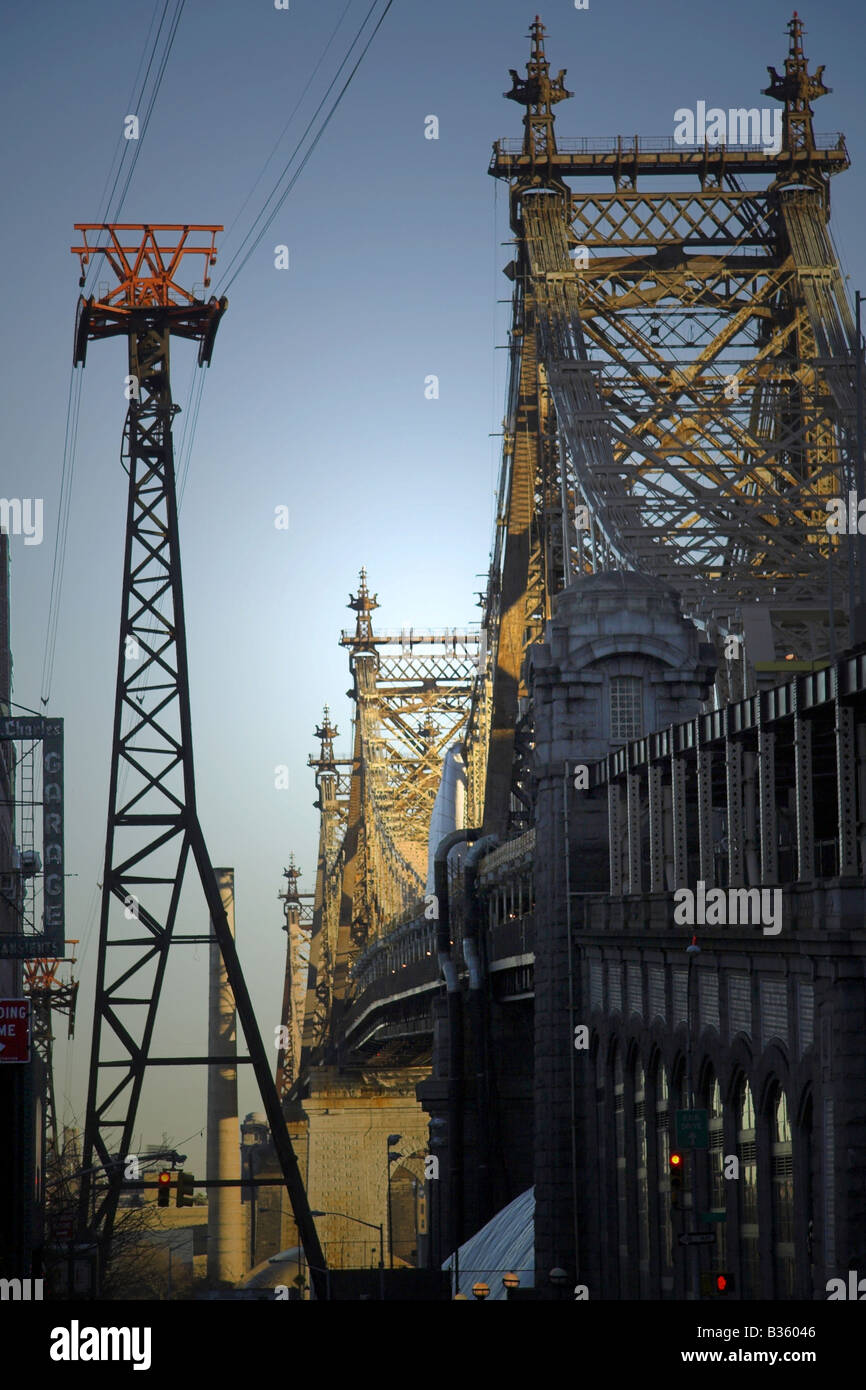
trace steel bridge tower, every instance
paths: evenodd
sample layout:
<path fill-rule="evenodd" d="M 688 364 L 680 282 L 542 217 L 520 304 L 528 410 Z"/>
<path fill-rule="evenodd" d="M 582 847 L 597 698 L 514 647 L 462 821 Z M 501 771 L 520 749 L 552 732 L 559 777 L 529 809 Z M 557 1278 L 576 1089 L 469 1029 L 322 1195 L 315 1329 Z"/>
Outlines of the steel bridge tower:
<path fill-rule="evenodd" d="M 308 761 L 315 770 L 321 821 L 301 1070 L 304 1075 L 327 1055 L 352 991 L 351 970 L 363 952 L 406 912 L 411 913 L 425 892 L 429 827 L 445 754 L 462 740 L 477 672 L 484 659 L 478 633 L 459 630 L 376 632 L 372 618 L 379 601 L 368 589 L 366 572 L 362 569 L 357 593 L 348 599 L 356 618 L 354 632 L 342 631 L 341 644 L 349 653 L 355 711 L 351 758 L 336 759 L 333 744 L 338 732 L 327 709 L 316 733 L 321 753 Z"/>
<path fill-rule="evenodd" d="M 513 71 L 507 98 L 525 107 L 523 139 L 496 141 L 489 173 L 508 182 L 516 253 L 505 272 L 513 282 L 509 389 L 495 546 L 484 612 L 491 671 L 474 696 L 467 738 L 470 822 L 502 836 L 529 826 L 531 713 L 522 672 L 526 649 L 540 638 L 555 594 L 580 573 L 623 568 L 661 579 L 679 594 L 683 611 L 707 631 L 719 654 L 718 700 L 746 695 L 791 673 L 824 664 L 846 637 L 854 606 L 854 548 L 830 521 L 831 498 L 845 498 L 862 470 L 856 425 L 857 370 L 854 322 L 829 232 L 830 178 L 850 164 L 842 135 L 815 135 L 811 103 L 829 90 L 804 57 L 802 22 L 794 15 L 784 75 L 771 68 L 765 95 L 782 104 L 778 149 L 765 144 L 760 111 L 711 111 L 675 113 L 676 133 L 664 138 L 558 139 L 553 107 L 568 97 L 563 71 L 551 76 L 540 19 L 531 25 L 531 54 L 525 78 Z"/>
<path fill-rule="evenodd" d="M 123 1158 L 131 1151 L 137 1110 L 147 1066 L 225 1065 L 223 1057 L 154 1057 L 154 1031 L 170 947 L 180 944 L 208 944 L 213 937 L 175 932 L 185 873 L 192 862 L 221 952 L 247 1044 L 247 1061 L 252 1064 L 314 1284 L 323 1295 L 324 1261 L 199 820 L 196 801 L 172 433 L 174 414 L 169 371 L 171 336 L 197 341 L 199 366 L 208 365 L 226 300 L 200 300 L 178 282 L 179 271 L 190 256 L 203 259 L 205 287 L 215 258 L 216 226 L 75 224 L 83 240 L 71 250 L 81 258 L 82 286 L 90 257 L 99 253 L 113 272 L 118 284 L 99 299 L 80 298 L 73 362 L 84 364 L 88 341 L 122 335 L 128 338 L 127 415 L 122 456 L 129 483 L 108 816 L 102 892 L 96 992 L 79 1214 L 79 1233 L 96 1239 L 105 1264 L 123 1178 Z"/>

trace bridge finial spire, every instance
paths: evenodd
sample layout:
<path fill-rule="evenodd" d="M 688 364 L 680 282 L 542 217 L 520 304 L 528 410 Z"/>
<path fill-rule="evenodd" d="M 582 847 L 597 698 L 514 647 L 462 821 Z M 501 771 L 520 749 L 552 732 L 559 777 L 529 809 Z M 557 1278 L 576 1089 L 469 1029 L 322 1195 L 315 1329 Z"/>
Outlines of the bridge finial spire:
<path fill-rule="evenodd" d="M 302 872 L 300 868 L 296 866 L 294 854 L 292 851 L 289 858 L 289 865 L 283 871 L 283 876 L 287 881 L 287 888 L 283 896 L 287 902 L 290 901 L 294 902 L 298 900 L 298 879 L 302 876 Z"/>
<path fill-rule="evenodd" d="M 832 91 L 822 81 L 824 65 L 819 66 L 813 75 L 808 71 L 808 61 L 804 54 L 802 41 L 805 31 L 799 13 L 795 10 L 787 28 L 790 39 L 788 56 L 785 61 L 785 73 L 781 76 L 772 65 L 767 68 L 771 81 L 763 93 L 784 103 L 783 124 L 783 149 L 791 153 L 801 150 L 814 151 L 813 114 L 811 102 Z"/>
<path fill-rule="evenodd" d="M 357 596 L 350 594 L 348 606 L 357 614 L 355 635 L 351 644 L 353 653 L 363 651 L 375 651 L 372 617 L 372 612 L 379 607 L 376 594 L 370 595 L 367 585 L 366 569 L 362 567 L 360 571 L 360 582 Z"/>
<path fill-rule="evenodd" d="M 283 869 L 283 876 L 287 881 L 286 891 L 277 894 L 284 904 L 285 923 L 282 930 L 288 930 L 293 911 L 297 922 L 301 907 L 298 889 L 298 880 L 301 875 L 301 870 L 296 866 L 294 854 L 290 853 L 289 867 Z"/>
<path fill-rule="evenodd" d="M 530 28 L 531 49 L 526 78 L 520 77 L 516 70 L 511 69 L 512 87 L 504 96 L 526 106 L 527 112 L 524 118 L 524 140 L 523 153 L 535 163 L 547 161 L 556 151 L 553 107 L 556 103 L 573 95 L 564 85 L 565 69 L 560 70 L 556 78 L 551 78 L 549 64 L 544 51 L 545 27 L 537 14 Z"/>
<path fill-rule="evenodd" d="M 315 765 L 321 770 L 334 770 L 335 766 L 334 753 L 334 739 L 338 733 L 337 726 L 331 725 L 329 707 L 326 703 L 323 708 L 323 721 L 315 730 L 315 737 L 320 740 L 320 756 Z"/>

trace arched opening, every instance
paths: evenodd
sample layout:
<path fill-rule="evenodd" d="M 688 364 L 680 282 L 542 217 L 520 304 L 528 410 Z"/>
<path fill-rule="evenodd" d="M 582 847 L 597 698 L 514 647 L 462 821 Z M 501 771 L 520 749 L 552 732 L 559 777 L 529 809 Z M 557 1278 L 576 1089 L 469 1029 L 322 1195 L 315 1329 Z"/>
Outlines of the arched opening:
<path fill-rule="evenodd" d="M 786 1095 L 780 1084 L 770 1094 L 770 1130 L 772 1237 L 774 1288 L 776 1298 L 793 1298 L 795 1289 L 794 1193 L 794 1178 L 792 1134 Z"/>
<path fill-rule="evenodd" d="M 617 1241 L 619 1272 L 619 1284 L 621 1296 L 627 1296 L 630 1270 L 629 1263 L 628 1186 L 625 1119 L 625 1096 L 624 1073 L 621 1048 L 616 1047 L 613 1060 L 614 1100 L 614 1135 L 616 1163 L 617 1221 Z"/>
<path fill-rule="evenodd" d="M 726 1210 L 727 1196 L 724 1172 L 724 1115 L 719 1082 L 711 1066 L 706 1077 L 706 1106 L 708 1113 L 708 1156 L 707 1189 L 710 1209 L 717 1212 Z M 713 1261 L 719 1268 L 725 1268 L 727 1261 L 727 1230 L 725 1221 L 718 1221 L 712 1228 L 716 1235 L 716 1245 L 712 1251 Z"/>
<path fill-rule="evenodd" d="M 669 1107 L 670 1101 L 667 1071 L 660 1057 L 656 1060 L 655 1075 L 655 1103 L 657 1182 L 658 1193 L 657 1208 L 661 1292 L 663 1297 L 673 1296 L 672 1231 L 670 1205 L 670 1181 L 669 1164 L 670 1148 Z"/>
<path fill-rule="evenodd" d="M 424 1177 L 424 1153 L 420 1151 L 406 1157 L 394 1166 L 391 1179 L 390 1209 L 394 1265 L 418 1266 L 420 1242 L 427 1234 L 426 1188 Z M 375 1232 L 371 1231 L 364 1244 L 359 1242 L 356 1258 L 364 1267 L 378 1264 L 378 1239 Z"/>
<path fill-rule="evenodd" d="M 803 1258 L 795 1263 L 802 1267 L 797 1282 L 797 1298 L 811 1299 L 815 1281 L 814 1276 L 815 1246 L 814 1209 L 815 1183 L 813 1169 L 815 1158 L 813 1151 L 813 1098 L 810 1090 L 802 1106 L 800 1123 L 797 1127 L 797 1151 L 795 1155 L 795 1168 L 798 1190 L 802 1197 L 802 1225 L 796 1238 Z"/>
<path fill-rule="evenodd" d="M 756 1299 L 759 1295 L 760 1285 L 757 1152 L 755 1110 L 750 1086 L 744 1076 L 739 1085 L 736 1108 L 736 1138 L 739 1163 L 739 1221 L 741 1268 L 740 1273 L 743 1299 Z"/>
<path fill-rule="evenodd" d="M 650 1293 L 650 1224 L 645 1074 L 643 1066 L 637 1054 L 634 1061 L 633 1087 L 634 1107 L 634 1125 L 637 1191 L 638 1259 L 640 1298 L 648 1298 Z"/>

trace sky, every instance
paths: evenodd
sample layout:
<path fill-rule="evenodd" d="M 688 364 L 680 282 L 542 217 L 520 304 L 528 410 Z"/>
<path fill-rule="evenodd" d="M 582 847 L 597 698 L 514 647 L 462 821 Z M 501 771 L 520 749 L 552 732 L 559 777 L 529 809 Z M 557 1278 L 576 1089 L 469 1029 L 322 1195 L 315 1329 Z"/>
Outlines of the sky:
<path fill-rule="evenodd" d="M 313 776 L 306 763 L 325 701 L 339 726 L 338 752 L 347 753 L 351 729 L 350 674 L 339 631 L 353 623 L 346 604 L 364 564 L 383 628 L 466 626 L 478 620 L 475 598 L 488 564 L 505 382 L 510 250 L 506 191 L 486 174 L 493 140 L 521 135 L 521 108 L 503 99 L 512 66 L 524 72 L 533 5 L 512 0 L 394 0 L 362 65 L 273 225 L 231 286 L 193 436 L 180 519 L 198 802 L 212 863 L 236 868 L 237 943 L 266 1047 L 279 1020 L 285 952 L 279 889 L 292 851 L 312 892 L 318 827 Z M 67 935 L 78 938 L 79 1015 L 72 1044 L 57 1031 L 55 1081 L 60 1119 L 83 1127 L 106 812 L 125 515 L 125 479 L 120 463 L 126 347 L 116 338 L 90 345 L 83 380 L 51 679 L 44 676 L 79 269 L 70 253 L 76 221 L 100 221 L 152 22 L 164 5 L 95 0 L 22 6 L 3 0 L 0 90 L 5 325 L 2 353 L 2 496 L 43 499 L 42 544 L 12 536 L 13 700 L 66 719 Z M 187 0 L 118 221 L 222 223 L 212 287 L 219 294 L 230 262 L 317 106 L 369 7 L 368 0 L 292 0 L 284 11 L 268 0 Z M 549 0 L 541 10 L 553 72 L 565 67 L 573 99 L 556 107 L 559 135 L 672 135 L 677 108 L 761 106 L 767 64 L 783 69 L 791 2 L 640 0 Z M 833 182 L 833 232 L 851 292 L 866 288 L 863 59 L 866 16 L 861 0 L 804 0 L 805 51 L 832 91 L 816 107 L 815 130 L 845 132 L 853 167 Z M 144 1144 L 168 1134 L 203 1173 L 204 1074 L 162 1070 L 146 1083 L 137 1128 Z M 175 951 L 158 1024 L 158 1052 L 204 1050 L 206 950 Z M 172 355 L 177 461 L 195 367 L 192 347 L 179 342 Z M 242 1076 L 240 1114 L 261 1108 L 250 1077 Z M 205 930 L 205 908 L 191 905 L 186 928 Z M 289 507 L 289 529 L 274 528 L 275 507 Z M 289 788 L 276 789 L 275 766 L 289 767 Z M 277 245 L 288 247 L 288 270 L 275 268 Z M 424 396 L 428 375 L 439 377 L 438 399 Z M 438 140 L 424 138 L 430 115 L 438 117 Z"/>

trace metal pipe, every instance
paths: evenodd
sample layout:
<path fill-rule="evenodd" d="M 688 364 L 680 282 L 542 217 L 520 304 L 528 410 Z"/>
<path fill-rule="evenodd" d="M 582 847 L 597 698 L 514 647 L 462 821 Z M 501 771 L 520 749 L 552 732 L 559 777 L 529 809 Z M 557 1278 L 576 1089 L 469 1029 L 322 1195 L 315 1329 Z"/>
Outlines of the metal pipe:
<path fill-rule="evenodd" d="M 477 840 L 467 854 L 464 864 L 464 914 L 463 955 L 469 974 L 469 989 L 467 1003 L 471 1051 L 476 1087 L 478 1145 L 477 1160 L 478 1226 L 484 1225 L 490 1214 L 490 1083 L 488 1061 L 488 1041 L 483 990 L 483 965 L 479 947 L 480 931 L 480 907 L 476 889 L 478 866 L 482 857 L 499 843 L 499 837 L 493 833 Z M 465 1183 L 465 1170 L 462 1176 Z"/>
<path fill-rule="evenodd" d="M 437 912 L 437 959 L 446 984 L 448 1027 L 447 1115 L 448 1130 L 450 1229 L 456 1282 L 459 1277 L 459 1247 L 463 1224 L 463 1187 L 462 1180 L 463 1158 L 463 1033 L 462 1004 L 456 963 L 451 953 L 449 892 L 447 866 L 448 854 L 458 844 L 477 840 L 481 833 L 479 828 L 452 831 L 440 841 L 434 856 L 434 888 Z"/>
<path fill-rule="evenodd" d="M 856 394 L 856 437 L 855 472 L 858 515 L 855 520 L 856 536 L 858 580 L 858 596 L 860 605 L 866 604 L 866 540 L 859 530 L 859 507 L 864 494 L 864 411 L 863 388 L 863 350 L 861 330 L 861 294 L 859 290 L 855 293 L 856 368 L 855 372 Z M 864 615 L 862 610 L 859 617 L 862 624 Z M 862 638 L 862 631 L 856 634 Z M 848 523 L 850 532 L 850 517 Z"/>
<path fill-rule="evenodd" d="M 574 973 L 572 927 L 570 844 L 570 833 L 568 809 L 569 789 L 569 767 L 567 759 L 564 764 L 563 793 L 563 833 L 564 851 L 568 978 L 569 1034 L 571 1041 L 569 1049 L 570 1063 L 569 1067 L 571 1139 L 571 1181 L 573 1216 L 574 1272 L 576 1280 L 579 1272 L 578 1170 L 577 1155 L 577 1118 L 574 1037 L 575 1039 Z"/>

